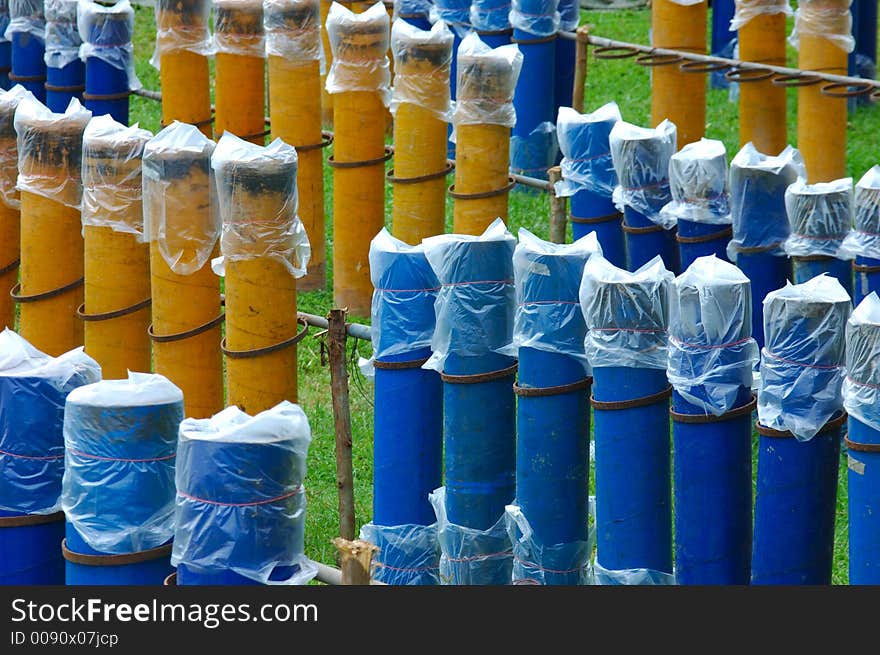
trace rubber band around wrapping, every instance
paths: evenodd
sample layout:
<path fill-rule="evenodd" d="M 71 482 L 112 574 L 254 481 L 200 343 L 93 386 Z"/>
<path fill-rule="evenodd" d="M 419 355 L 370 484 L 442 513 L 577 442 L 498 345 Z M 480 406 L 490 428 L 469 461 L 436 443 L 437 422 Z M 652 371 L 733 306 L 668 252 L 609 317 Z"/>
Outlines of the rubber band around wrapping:
<path fill-rule="evenodd" d="M 322 130 L 322 140 L 318 143 L 299 146 L 293 146 L 297 152 L 305 152 L 322 149 L 327 147 L 333 143 L 334 138 L 333 134 Z"/>
<path fill-rule="evenodd" d="M 513 177 L 508 177 L 508 184 L 503 187 L 490 191 L 474 193 L 461 193 L 455 191 L 455 184 L 451 185 L 448 189 L 449 196 L 457 200 L 472 200 L 485 199 L 503 195 L 509 193 L 517 183 Z"/>
<path fill-rule="evenodd" d="M 15 302 L 22 303 L 32 303 L 57 297 L 83 286 L 85 278 L 81 278 L 63 286 L 47 292 L 25 296 L 20 294 L 21 284 L 17 283 L 10 291 L 10 295 Z"/>
<path fill-rule="evenodd" d="M 574 568 L 561 570 L 542 567 L 536 563 L 514 556 L 513 559 L 517 562 L 528 568 L 535 569 L 542 572 L 554 574 L 568 574 L 580 571 L 585 571 L 589 569 L 589 561 L 580 566 Z M 538 582 L 526 579 L 514 582 L 513 584 L 539 584 Z"/>
<path fill-rule="evenodd" d="M 11 272 L 19 268 L 20 264 L 20 259 L 16 259 L 11 262 L 0 269 L 0 276 L 6 275 L 6 274 Z"/>
<path fill-rule="evenodd" d="M 302 324 L 303 328 L 292 337 L 273 345 L 255 349 L 240 351 L 234 351 L 226 348 L 226 336 L 221 340 L 221 350 L 223 354 L 231 359 L 250 359 L 274 353 L 296 345 L 307 336 L 309 327 L 308 323 L 303 319 L 298 319 L 298 322 Z"/>
<path fill-rule="evenodd" d="M 636 408 L 657 404 L 661 401 L 670 399 L 672 393 L 673 387 L 670 385 L 658 393 L 647 396 L 629 400 L 621 401 L 597 401 L 592 395 L 590 399 L 591 406 L 595 409 L 606 411 L 612 411 Z"/>
<path fill-rule="evenodd" d="M 225 319 L 225 314 L 221 314 L 210 321 L 190 330 L 169 335 L 159 335 L 155 334 L 152 323 L 148 328 L 148 334 L 153 342 L 164 343 L 178 341 L 197 336 L 212 329 L 222 324 Z"/>
<path fill-rule="evenodd" d="M 731 226 L 725 229 L 711 234 L 691 237 L 684 237 L 677 233 L 676 233 L 675 238 L 678 243 L 691 244 L 705 243 L 728 237 L 732 237 L 733 232 Z"/>
<path fill-rule="evenodd" d="M 205 499 L 188 494 L 178 489 L 177 495 L 186 499 L 211 505 L 227 507 L 249 507 L 269 504 L 290 498 L 304 492 L 303 485 L 299 485 L 290 492 L 271 498 L 262 500 L 239 503 L 230 503 Z"/>
<path fill-rule="evenodd" d="M 791 365 L 822 370 L 832 370 L 842 368 L 844 365 L 824 365 L 804 363 L 784 358 L 770 351 L 768 347 L 764 346 L 763 352 L 765 353 L 773 359 Z"/>
<path fill-rule="evenodd" d="M 515 383 L 513 386 L 514 394 L 520 397 L 545 397 L 564 394 L 584 390 L 588 390 L 591 386 L 593 379 L 592 377 L 588 377 L 568 384 L 549 387 L 523 387 Z"/>
<path fill-rule="evenodd" d="M 394 168 L 392 168 L 385 174 L 388 181 L 394 184 L 414 184 L 447 177 L 454 169 L 454 164 L 448 161 L 444 170 L 420 176 L 409 178 L 400 178 L 394 176 Z"/>
<path fill-rule="evenodd" d="M 795 435 L 789 431 L 781 431 L 766 427 L 760 424 L 760 419 L 755 424 L 759 435 L 772 438 L 794 438 Z M 828 421 L 819 431 L 816 436 L 832 432 L 841 427 L 848 417 L 847 413 L 844 411 L 837 417 Z"/>
<path fill-rule="evenodd" d="M 151 549 L 134 553 L 118 554 L 97 555 L 77 553 L 69 550 L 66 545 L 66 537 L 61 544 L 62 553 L 65 560 L 74 564 L 89 566 L 121 566 L 135 564 L 162 558 L 170 555 L 172 550 L 172 544 L 167 544 Z"/>
<path fill-rule="evenodd" d="M 136 463 L 146 463 L 168 461 L 176 458 L 176 453 L 160 457 L 148 458 L 120 458 L 100 456 L 82 452 L 74 449 L 68 448 L 66 452 L 76 456 L 88 459 L 92 459 L 102 461 Z"/>
<path fill-rule="evenodd" d="M 492 553 L 484 554 L 467 557 L 455 558 L 447 556 L 446 559 L 450 562 L 464 562 L 481 561 L 498 558 L 512 556 L 513 551 L 511 549 Z"/>
<path fill-rule="evenodd" d="M 387 370 L 401 370 L 422 368 L 421 367 L 424 363 L 428 361 L 428 357 L 417 360 L 413 360 L 396 362 L 387 362 L 379 360 L 374 360 L 373 365 L 374 369 Z"/>
<path fill-rule="evenodd" d="M 122 309 L 98 314 L 89 314 L 85 313 L 85 303 L 81 304 L 76 310 L 76 316 L 82 320 L 88 322 L 94 322 L 115 319 L 131 314 L 151 306 L 152 302 L 152 298 L 148 298 L 140 302 Z"/>
<path fill-rule="evenodd" d="M 628 234 L 645 234 L 665 231 L 662 225 L 656 224 L 651 226 L 639 227 L 629 226 L 624 222 L 622 225 L 622 230 Z"/>
<path fill-rule="evenodd" d="M 328 164 L 331 168 L 346 169 L 373 166 L 385 163 L 393 157 L 393 149 L 389 146 L 384 147 L 385 154 L 381 157 L 368 160 L 349 162 L 337 162 L 332 154 L 328 159 Z"/>
<path fill-rule="evenodd" d="M 50 461 L 64 458 L 64 454 L 55 455 L 39 456 L 26 455 L 0 450 L 0 456 L 6 456 L 21 459 L 39 461 Z"/>
<path fill-rule="evenodd" d="M 847 437 L 844 437 L 844 442 L 848 450 L 859 452 L 874 453 L 880 453 L 880 444 L 868 444 L 850 441 Z"/>
<path fill-rule="evenodd" d="M 66 518 L 62 510 L 51 514 L 31 514 L 16 516 L 0 517 L 0 529 L 32 526 L 60 522 Z"/>
<path fill-rule="evenodd" d="M 751 401 L 745 405 L 731 410 L 719 416 L 712 414 L 682 414 L 670 409 L 670 415 L 674 422 L 685 424 L 706 424 L 723 422 L 746 416 L 750 416 L 755 409 L 757 404 L 757 399 L 754 395 Z"/>
<path fill-rule="evenodd" d="M 85 86 L 81 84 L 82 85 L 64 86 L 60 86 L 52 85 L 47 82 L 44 85 L 45 90 L 48 91 L 62 93 L 77 93 L 81 92 L 85 90 Z"/>
<path fill-rule="evenodd" d="M 586 218 L 582 217 L 578 217 L 573 215 L 568 218 L 571 223 L 582 224 L 598 224 L 615 221 L 619 221 L 622 217 L 622 213 L 618 212 L 614 212 L 616 213 L 595 217 Z"/>
<path fill-rule="evenodd" d="M 17 82 L 45 82 L 47 76 L 19 76 L 10 71 L 8 75 L 10 81 Z"/>
<path fill-rule="evenodd" d="M 517 372 L 518 365 L 516 363 L 509 367 L 491 372 L 478 374 L 464 375 L 451 375 L 441 372 L 441 378 L 443 382 L 454 384 L 476 384 L 493 381 L 513 376 Z"/>
<path fill-rule="evenodd" d="M 880 265 L 867 265 L 857 264 L 853 263 L 853 271 L 859 273 L 880 273 Z M 0 276 L 4 272 L 0 269 Z"/>
<path fill-rule="evenodd" d="M 91 94 L 87 92 L 83 92 L 82 96 L 84 100 L 109 101 L 126 99 L 133 94 L 133 90 L 126 90 L 126 91 L 110 94 Z"/>

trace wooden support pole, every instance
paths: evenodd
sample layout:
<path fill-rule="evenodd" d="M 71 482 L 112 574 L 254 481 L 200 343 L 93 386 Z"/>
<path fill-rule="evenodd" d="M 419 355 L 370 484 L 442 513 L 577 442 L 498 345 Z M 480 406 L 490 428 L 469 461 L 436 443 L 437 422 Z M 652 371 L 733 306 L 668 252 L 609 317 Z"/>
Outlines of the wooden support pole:
<path fill-rule="evenodd" d="M 335 432 L 336 471 L 338 494 L 339 534 L 342 538 L 352 540 L 355 534 L 355 521 L 352 454 L 352 432 L 349 399 L 348 373 L 346 366 L 346 347 L 347 337 L 345 309 L 331 309 L 328 315 L 328 330 L 327 334 L 331 380 L 331 387 Z"/>
<path fill-rule="evenodd" d="M 550 198 L 550 221 L 549 236 L 551 242 L 560 244 L 565 243 L 566 238 L 567 216 L 567 198 L 557 196 L 551 186 Z M 548 177 L 552 186 L 554 184 L 562 179 L 561 168 L 557 166 L 548 169 Z"/>
<path fill-rule="evenodd" d="M 339 552 L 341 563 L 341 585 L 369 585 L 371 581 L 370 570 L 373 555 L 379 550 L 376 546 L 361 540 L 349 540 L 337 537 L 332 542 Z"/>
<path fill-rule="evenodd" d="M 585 95 L 589 41 L 589 26 L 585 25 L 577 28 L 576 55 L 573 96 L 573 108 L 581 112 L 585 111 Z"/>

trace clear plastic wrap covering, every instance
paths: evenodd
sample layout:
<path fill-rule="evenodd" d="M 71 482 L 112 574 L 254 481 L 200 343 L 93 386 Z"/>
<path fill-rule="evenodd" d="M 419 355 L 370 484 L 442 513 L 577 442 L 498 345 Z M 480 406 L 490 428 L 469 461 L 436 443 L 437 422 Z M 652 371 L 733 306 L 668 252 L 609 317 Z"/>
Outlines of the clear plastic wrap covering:
<path fill-rule="evenodd" d="M 613 163 L 619 182 L 614 192 L 615 205 L 621 210 L 628 206 L 665 229 L 669 229 L 675 225 L 675 218 L 660 211 L 670 199 L 669 170 L 670 160 L 677 147 L 677 127 L 671 122 L 665 119 L 655 128 L 642 128 L 620 120 L 614 126 L 609 137 Z"/>
<path fill-rule="evenodd" d="M 409 103 L 431 111 L 439 120 L 450 122 L 452 118 L 452 104 L 450 98 L 450 73 L 452 61 L 454 35 L 442 20 L 433 24 L 430 30 L 422 30 L 401 19 L 393 21 L 391 32 L 391 47 L 393 58 L 396 63 L 390 107 L 390 111 L 394 116 L 400 104 Z M 409 74 L 404 73 L 399 62 L 410 58 L 416 59 L 421 65 L 407 69 L 413 72 Z M 445 88 L 445 94 L 437 93 L 437 88 Z"/>
<path fill-rule="evenodd" d="M 844 240 L 851 230 L 853 218 L 853 178 L 843 178 L 832 182 L 809 184 L 803 179 L 799 179 L 787 188 L 785 195 L 785 204 L 790 226 L 790 233 L 783 246 L 786 253 L 791 256 L 828 256 L 851 260 L 853 256 L 842 247 Z"/>
<path fill-rule="evenodd" d="M 880 259 L 880 166 L 875 165 L 864 174 L 855 187 L 853 206 L 854 206 L 854 227 L 843 241 L 843 249 L 852 255 L 875 259 Z"/>
<path fill-rule="evenodd" d="M 156 45 L 149 63 L 159 70 L 162 54 L 178 51 L 186 51 L 205 56 L 215 54 L 209 24 L 212 4 L 211 0 L 188 0 L 184 3 L 179 0 L 155 0 Z"/>
<path fill-rule="evenodd" d="M 853 311 L 846 325 L 846 376 L 842 386 L 844 407 L 850 416 L 864 423 L 874 430 L 880 431 L 880 299 L 876 292 L 871 292 Z"/>
<path fill-rule="evenodd" d="M 497 576 L 507 568 L 506 564 L 512 561 L 512 547 L 507 530 L 504 513 L 493 526 L 486 530 L 480 530 L 450 523 L 446 513 L 446 487 L 441 487 L 428 495 L 437 517 L 437 533 L 441 551 L 439 574 L 441 584 L 468 585 L 509 584 L 512 580 L 499 581 Z"/>
<path fill-rule="evenodd" d="M 264 58 L 266 54 L 263 9 L 262 0 L 213 0 L 213 45 L 215 53 Z"/>
<path fill-rule="evenodd" d="M 83 132 L 92 115 L 91 111 L 84 108 L 76 98 L 72 98 L 64 114 L 54 113 L 32 96 L 22 98 L 15 111 L 14 124 L 17 135 L 18 161 L 17 190 L 36 194 L 75 208 L 80 208 L 82 187 L 81 170 Z"/>
<path fill-rule="evenodd" d="M 526 584 L 549 585 L 560 584 L 560 576 L 568 584 L 572 584 L 572 579 L 576 577 L 576 585 L 589 585 L 594 583 L 591 559 L 595 541 L 595 527 L 590 529 L 588 541 L 553 544 L 543 544 L 538 541 L 530 524 L 521 507 L 514 503 L 505 507 L 505 518 L 507 531 L 513 550 L 513 563 L 512 580 L 513 584 Z M 568 569 L 560 570 L 559 565 L 566 565 Z"/>
<path fill-rule="evenodd" d="M 841 391 L 845 361 L 845 328 L 852 309 L 849 295 L 836 278 L 823 274 L 797 285 L 788 284 L 783 288 L 769 293 L 763 301 L 764 315 L 765 345 L 762 351 L 757 411 L 761 425 L 772 429 L 791 432 L 799 440 L 810 440 L 842 407 Z"/>
<path fill-rule="evenodd" d="M 171 562 L 174 567 L 182 563 L 190 569 L 201 572 L 229 570 L 262 584 L 306 584 L 318 570 L 304 555 L 303 548 L 306 496 L 303 484 L 311 432 L 307 418 L 300 406 L 283 400 L 279 405 L 251 417 L 233 405 L 208 419 L 185 419 L 180 426 L 177 455 L 176 478 L 177 497 L 175 515 L 176 524 Z M 289 577 L 278 579 L 278 568 L 291 568 Z"/>
<path fill-rule="evenodd" d="M 511 0 L 472 0 L 469 12 L 469 19 L 473 28 L 481 32 L 498 32 L 507 30 L 511 27 L 509 19 L 509 15 L 511 4 Z"/>
<path fill-rule="evenodd" d="M 735 262 L 737 253 L 742 247 L 775 249 L 774 254 L 782 254 L 782 245 L 789 235 L 789 224 L 782 202 L 774 203 L 776 197 L 782 197 L 785 189 L 799 178 L 806 178 L 806 171 L 802 156 L 798 150 L 788 146 L 777 156 L 770 156 L 759 152 L 750 141 L 739 151 L 730 163 L 730 200 L 733 236 L 728 245 L 727 253 L 730 260 Z"/>
<path fill-rule="evenodd" d="M 735 408 L 740 390 L 752 387 L 752 371 L 759 358 L 758 344 L 751 336 L 751 292 L 749 279 L 735 266 L 713 255 L 697 258 L 686 271 L 673 281 L 670 303 L 668 379 L 678 393 L 688 402 L 713 415 L 720 416 Z"/>
<path fill-rule="evenodd" d="M 245 141 L 229 133 L 224 133 L 213 152 L 211 163 L 216 183 L 222 227 L 220 245 L 223 258 L 230 261 L 268 258 L 283 264 L 289 273 L 297 278 L 304 276 L 311 251 L 307 234 L 297 214 L 298 205 L 297 174 L 298 158 L 295 148 L 277 138 L 266 147 Z M 265 214 L 255 215 L 258 207 L 265 210 Z"/>
<path fill-rule="evenodd" d="M 567 2 L 559 2 L 560 20 L 560 30 L 565 31 L 575 31 L 579 24 L 580 20 L 580 5 L 578 0 L 570 0 Z"/>
<path fill-rule="evenodd" d="M 595 128 L 598 123 L 615 123 L 622 120 L 618 105 L 614 102 L 609 102 L 592 113 L 582 114 L 569 107 L 559 107 L 556 128 L 559 147 L 563 155 L 560 165 L 563 179 L 555 183 L 554 192 L 559 197 L 569 197 L 584 189 L 610 198 L 619 182 L 612 159 L 608 137 L 609 130 Z"/>
<path fill-rule="evenodd" d="M 392 19 L 392 23 L 398 19 L 429 18 L 434 8 L 434 3 L 430 0 L 394 0 L 393 4 Z"/>
<path fill-rule="evenodd" d="M 596 234 L 592 232 L 570 244 L 557 244 L 542 240 L 524 228 L 520 228 L 513 259 L 517 306 L 514 324 L 513 341 L 506 354 L 518 357 L 519 348 L 524 347 L 564 355 L 581 362 L 587 375 L 592 371 L 584 351 L 583 345 L 586 334 L 586 325 L 578 300 L 579 290 L 585 264 L 591 255 L 603 253 Z M 543 297 L 541 289 L 544 285 L 559 297 L 552 301 L 527 302 L 524 298 L 524 288 L 528 284 L 532 295 Z M 552 278 L 550 268 L 540 260 L 552 257 L 560 263 Z"/>
<path fill-rule="evenodd" d="M 79 347 L 58 357 L 52 357 L 38 350 L 16 333 L 6 327 L 0 335 L 0 510 L 21 514 L 50 514 L 60 510 L 61 485 L 64 468 L 63 416 L 66 396 L 75 388 L 98 381 L 101 377 L 101 367 Z"/>
<path fill-rule="evenodd" d="M 594 564 L 594 584 L 612 586 L 643 586 L 666 585 L 677 585 L 675 575 L 650 569 L 641 568 L 637 569 L 613 570 L 604 569 L 597 560 Z"/>
<path fill-rule="evenodd" d="M 210 162 L 215 144 L 195 126 L 175 121 L 161 131 L 145 145 L 143 159 L 144 238 L 148 241 L 157 241 L 163 258 L 174 273 L 187 276 L 201 269 L 210 257 L 221 231 L 221 224 L 216 205 L 216 191 L 212 178 L 208 185 L 209 204 L 202 216 L 204 220 L 198 223 L 187 221 L 177 198 L 187 193 L 181 185 L 189 185 L 188 172 L 191 167 L 213 178 Z M 175 193 L 168 193 L 173 186 Z"/>
<path fill-rule="evenodd" d="M 9 0 L 0 0 L 0 42 L 9 42 L 10 39 L 5 36 L 10 20 Z"/>
<path fill-rule="evenodd" d="M 29 33 L 41 43 L 45 43 L 45 23 L 44 4 L 43 0 L 8 0 L 9 15 L 10 19 L 3 34 L 7 41 L 11 41 L 13 33 Z"/>
<path fill-rule="evenodd" d="M 434 0 L 433 10 L 430 19 L 432 23 L 438 20 L 442 20 L 448 24 L 463 38 L 470 27 L 470 0 Z"/>
<path fill-rule="evenodd" d="M 44 61 L 48 67 L 59 69 L 79 59 L 79 48 L 82 43 L 77 26 L 77 12 L 78 0 L 45 0 L 45 48 Z"/>
<path fill-rule="evenodd" d="M 130 128 L 115 121 L 108 113 L 90 120 L 83 134 L 82 201 L 81 215 L 83 226 L 109 227 L 115 231 L 134 234 L 143 240 L 144 231 L 142 220 L 131 222 L 142 217 L 142 211 L 130 211 L 133 206 L 138 207 L 142 206 L 142 185 L 141 162 L 145 144 L 154 136 L 149 131 L 139 128 L 137 123 Z"/>
<path fill-rule="evenodd" d="M 453 117 L 454 125 L 477 124 L 494 124 L 513 128 L 516 122 L 516 115 L 513 103 L 514 92 L 522 65 L 523 55 L 516 44 L 504 45 L 493 49 L 481 40 L 475 32 L 470 32 L 462 40 L 457 52 L 457 96 Z"/>
<path fill-rule="evenodd" d="M 731 224 L 728 184 L 728 173 L 726 149 L 721 141 L 703 138 L 699 141 L 688 144 L 672 156 L 669 163 L 669 181 L 672 200 L 660 212 L 670 215 L 670 219 L 676 222 L 680 219 L 699 223 L 716 224 Z"/>
<path fill-rule="evenodd" d="M 561 15 L 558 10 L 559 0 L 541 0 L 537 2 L 533 0 L 512 0 L 509 16 L 509 24 L 515 29 L 532 34 L 537 37 L 550 37 L 560 30 Z"/>
<path fill-rule="evenodd" d="M 174 533 L 175 477 L 175 458 L 179 425 L 184 417 L 182 391 L 162 375 L 129 372 L 128 380 L 105 380 L 75 389 L 67 397 L 64 420 L 65 468 L 62 485 L 62 505 L 66 518 L 90 547 L 101 552 L 118 554 L 138 552 L 158 547 L 170 541 Z"/>
<path fill-rule="evenodd" d="M 479 236 L 452 234 L 430 237 L 423 240 L 426 256 L 440 283 L 440 289 L 435 303 L 436 325 L 431 342 L 432 355 L 422 368 L 442 371 L 447 356 L 453 352 L 462 356 L 478 356 L 493 352 L 504 354 L 512 341 L 512 329 L 514 321 L 515 293 L 512 262 L 516 241 L 499 217 Z M 476 263 L 471 260 L 478 256 L 464 257 L 456 255 L 457 245 L 468 242 L 500 242 L 509 253 L 504 263 L 510 266 L 498 279 L 455 282 L 450 281 L 468 277 L 466 271 Z"/>
<path fill-rule="evenodd" d="M 358 15 L 335 1 L 331 6 L 325 22 L 332 53 L 332 62 L 326 79 L 325 88 L 329 94 L 355 91 L 378 92 L 387 108 L 390 104 L 391 98 L 390 85 L 391 81 L 390 62 L 387 54 L 390 43 L 390 20 L 382 2 L 378 2 Z"/>
<path fill-rule="evenodd" d="M 85 62 L 90 58 L 96 58 L 116 68 L 127 72 L 129 90 L 137 90 L 143 87 L 135 72 L 134 53 L 132 38 L 134 27 L 134 11 L 129 0 L 123 0 L 110 7 L 105 6 L 89 0 L 79 0 L 77 7 L 77 22 L 80 35 L 83 42 L 80 47 L 79 56 Z"/>
<path fill-rule="evenodd" d="M 775 15 L 782 14 L 790 17 L 793 13 L 788 0 L 735 0 L 735 12 L 729 27 L 730 31 L 737 31 L 754 18 L 764 15 Z"/>
<path fill-rule="evenodd" d="M 372 559 L 372 579 L 391 585 L 413 585 L 440 584 L 439 570 L 440 546 L 438 539 L 438 527 L 436 523 L 429 525 L 410 524 L 395 526 L 384 526 L 368 523 L 361 527 L 359 538 L 377 546 L 380 550 L 378 555 Z M 387 559 L 388 552 L 398 557 Z"/>
<path fill-rule="evenodd" d="M 592 255 L 586 264 L 579 292 L 580 303 L 586 323 L 585 353 L 592 367 L 623 367 L 661 369 L 667 369 L 667 337 L 669 298 L 673 274 L 665 268 L 662 260 L 658 255 L 634 272 L 617 268 L 600 255 Z"/>
<path fill-rule="evenodd" d="M 320 60 L 323 73 L 324 59 L 321 31 L 320 0 L 263 0 L 263 20 L 266 42 L 266 52 L 268 56 L 282 57 L 290 62 L 301 63 Z"/>
<path fill-rule="evenodd" d="M 801 35 L 825 38 L 847 53 L 851 53 L 855 47 L 855 39 L 852 33 L 852 14 L 850 8 L 853 0 L 846 0 L 845 4 L 838 1 L 830 3 L 825 0 L 799 0 L 794 16 L 794 28 L 788 40 L 794 48 L 799 49 Z"/>
<path fill-rule="evenodd" d="M 9 208 L 20 209 L 20 195 L 17 187 L 18 179 L 18 159 L 17 136 L 14 123 L 14 116 L 20 102 L 26 98 L 33 102 L 38 102 L 30 91 L 26 90 L 23 86 L 17 84 L 7 91 L 0 91 L 0 198 Z"/>

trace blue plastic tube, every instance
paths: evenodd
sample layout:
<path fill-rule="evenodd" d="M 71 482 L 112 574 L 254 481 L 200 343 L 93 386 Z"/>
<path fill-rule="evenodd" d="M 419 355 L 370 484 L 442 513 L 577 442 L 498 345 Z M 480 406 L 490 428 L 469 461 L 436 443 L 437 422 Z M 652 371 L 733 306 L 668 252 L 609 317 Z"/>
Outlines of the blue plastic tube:
<path fill-rule="evenodd" d="M 697 222 L 679 218 L 676 239 L 678 243 L 681 270 L 685 270 L 699 257 L 714 255 L 720 259 L 727 261 L 727 247 L 732 233 L 730 226 Z"/>
<path fill-rule="evenodd" d="M 14 32 L 12 36 L 11 53 L 11 65 L 12 71 L 9 77 L 11 82 L 20 84 L 34 95 L 39 100 L 45 104 L 46 98 L 45 84 L 46 80 L 46 66 L 44 60 L 44 42 L 30 33 L 24 32 Z"/>
<path fill-rule="evenodd" d="M 675 237 L 676 229 L 667 230 L 653 222 L 640 212 L 626 205 L 624 209 L 624 218 L 622 229 L 625 235 L 628 270 L 633 271 L 637 270 L 656 256 L 660 255 L 667 269 L 677 273 L 681 270 L 680 255 L 678 245 Z"/>
<path fill-rule="evenodd" d="M 48 0 L 43 4 L 46 23 L 45 35 L 46 91 L 46 105 L 52 112 L 63 113 L 74 96 L 81 101 L 84 88 L 84 64 L 79 55 L 79 48 L 82 43 L 77 26 L 77 11 L 78 3 L 74 0 Z"/>
<path fill-rule="evenodd" d="M 162 585 L 163 581 L 174 570 L 170 562 L 171 544 L 140 552 L 122 555 L 112 555 L 95 550 L 88 546 L 77 531 L 70 523 L 66 521 L 65 526 L 64 555 L 65 585 L 88 585 L 105 586 L 109 585 L 146 586 Z"/>
<path fill-rule="evenodd" d="M 763 311 L 762 301 L 768 293 L 784 286 L 791 276 L 791 260 L 786 256 L 776 255 L 769 251 L 759 252 L 738 252 L 736 264 L 750 280 L 752 285 L 752 333 L 761 348 L 764 344 Z"/>
<path fill-rule="evenodd" d="M 509 12 L 511 7 L 510 0 L 471 0 L 469 14 L 469 22 L 477 33 L 482 41 L 493 48 L 509 44 L 511 40 L 512 31 L 509 20 Z"/>
<path fill-rule="evenodd" d="M 64 537 L 64 515 L 60 512 L 48 515 L 25 515 L 0 510 L 0 585 L 62 585 L 65 580 L 64 560 L 62 556 L 61 543 Z"/>
<path fill-rule="evenodd" d="M 454 38 L 453 42 L 452 59 L 450 67 L 450 96 L 453 102 L 456 98 L 457 78 L 457 54 L 463 36 L 471 28 L 470 21 L 470 0 L 436 0 L 434 4 L 441 19 L 445 21 L 453 32 Z M 455 143 L 449 139 L 447 146 L 447 157 L 455 160 Z M 448 127 L 448 133 L 451 138 L 453 126 L 451 122 Z"/>
<path fill-rule="evenodd" d="M 554 98 L 554 116 L 559 108 L 572 106 L 575 69 L 576 47 L 576 41 L 572 39 L 558 38 L 556 45 L 555 83 Z M 567 31 L 576 31 L 580 20 L 580 8 L 578 0 L 559 0 L 558 9 L 561 18 L 560 23 L 560 30 Z M 577 107 L 578 112 L 583 108 Z"/>
<path fill-rule="evenodd" d="M 856 256 L 853 262 L 854 290 L 854 305 L 858 304 L 867 296 L 872 292 L 876 292 L 880 293 L 880 259 L 860 256 Z"/>
<path fill-rule="evenodd" d="M 129 96 L 130 86 L 128 68 L 132 55 L 131 51 L 124 48 L 131 46 L 133 21 L 132 17 L 123 12 L 114 12 L 110 8 L 105 11 L 97 12 L 91 17 L 90 30 L 85 41 L 98 51 L 103 51 L 105 56 L 112 56 L 117 65 L 112 64 L 94 53 L 85 60 L 85 106 L 92 111 L 94 116 L 110 114 L 114 120 L 125 125 L 129 125 Z"/>
<path fill-rule="evenodd" d="M 62 69 L 47 67 L 46 94 L 46 105 L 52 112 L 63 113 L 66 109 L 71 99 L 76 98 L 81 101 L 84 89 L 85 73 L 83 62 L 79 60 L 67 64 Z"/>
<path fill-rule="evenodd" d="M 847 452 L 848 466 L 849 563 L 849 584 L 854 585 L 880 585 L 880 524 L 877 519 L 880 508 L 880 452 L 880 432 L 850 415 L 848 422 Z"/>
<path fill-rule="evenodd" d="M 798 257 L 792 257 L 794 277 L 794 282 L 800 284 L 818 275 L 825 273 L 838 279 L 848 294 L 853 295 L 853 269 L 851 260 L 843 260 L 828 256 Z"/>
<path fill-rule="evenodd" d="M 613 265 L 622 268 L 626 268 L 626 244 L 622 227 L 622 215 L 615 207 L 610 197 L 603 196 L 592 191 L 583 189 L 570 198 L 572 233 L 574 242 L 591 232 L 595 232 L 602 248 L 603 254 Z"/>
<path fill-rule="evenodd" d="M 733 59 L 735 45 L 737 38 L 737 32 L 730 30 L 730 24 L 735 12 L 735 0 L 713 0 L 712 5 L 711 42 L 711 55 Z M 713 71 L 710 76 L 711 87 L 721 89 L 729 87 L 729 83 L 724 75 L 724 71 Z"/>
<path fill-rule="evenodd" d="M 7 90 L 12 86 L 9 79 L 9 74 L 11 71 L 12 53 L 12 45 L 10 41 L 0 41 L 0 88 Z"/>

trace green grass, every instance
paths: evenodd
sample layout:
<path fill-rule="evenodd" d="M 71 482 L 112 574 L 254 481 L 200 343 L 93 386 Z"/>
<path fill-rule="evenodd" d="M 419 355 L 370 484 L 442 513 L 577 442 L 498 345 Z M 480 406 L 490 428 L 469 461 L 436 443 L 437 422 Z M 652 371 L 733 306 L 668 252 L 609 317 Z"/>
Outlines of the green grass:
<path fill-rule="evenodd" d="M 338 534 L 333 422 L 328 368 L 322 363 L 320 338 L 308 338 L 299 348 L 300 403 L 308 415 L 313 433 L 307 478 L 308 508 L 306 538 L 307 555 L 326 563 L 334 563 L 334 550 L 329 541 Z M 627 61 L 601 61 L 590 57 L 585 107 L 590 111 L 611 100 L 616 100 L 626 121 L 647 125 L 650 111 L 649 70 Z M 352 364 L 350 377 L 357 526 L 370 520 L 372 510 L 372 387 Z M 593 34 L 626 41 L 647 43 L 651 16 L 646 10 L 619 10 L 604 12 L 582 12 L 582 22 L 593 25 Z M 862 107 L 851 116 L 848 146 L 848 174 L 857 178 L 875 163 L 873 151 L 880 122 L 880 112 L 871 107 Z M 737 105 L 729 101 L 727 91 L 709 90 L 707 100 L 707 137 L 719 139 L 726 143 L 730 157 L 735 154 L 738 142 Z M 547 195 L 517 192 L 511 195 L 508 226 L 513 233 L 524 226 L 542 238 L 548 238 L 549 199 Z M 135 50 L 138 74 L 146 89 L 159 89 L 158 73 L 147 63 L 153 50 L 155 28 L 151 8 L 136 6 Z M 847 577 L 846 465 L 841 459 L 833 581 L 845 585 Z M 159 103 L 136 97 L 132 99 L 132 120 L 155 132 L 161 127 Z M 332 294 L 327 290 L 300 294 L 300 310 L 323 315 L 332 307 Z M 325 166 L 325 185 L 328 253 L 332 252 L 332 176 Z M 789 136 L 794 140 L 796 120 L 796 91 L 789 90 Z M 349 345 L 353 355 L 368 356 L 369 344 L 351 341 Z M 390 192 L 387 188 L 386 223 L 390 226 Z M 447 203 L 447 228 L 451 230 L 451 203 Z M 332 262 L 328 256 L 328 285 L 332 283 Z M 789 65 L 796 65 L 796 54 L 789 48 Z M 368 322 L 368 317 L 350 317 L 355 321 Z"/>

